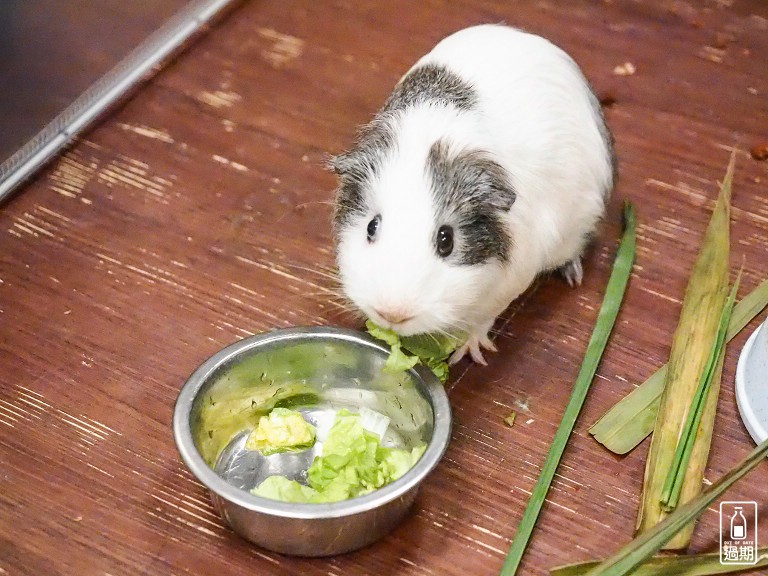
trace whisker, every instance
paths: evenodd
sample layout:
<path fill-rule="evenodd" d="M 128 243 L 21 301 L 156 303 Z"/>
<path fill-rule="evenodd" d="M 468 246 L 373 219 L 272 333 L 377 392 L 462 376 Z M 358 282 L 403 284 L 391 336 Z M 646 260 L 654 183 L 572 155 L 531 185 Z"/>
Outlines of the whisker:
<path fill-rule="evenodd" d="M 430 335 L 434 340 L 437 344 L 437 334 L 442 335 L 448 337 L 454 337 L 454 334 L 452 334 L 451 328 L 445 329 L 441 327 L 436 330 L 436 334 L 431 334 Z"/>
<path fill-rule="evenodd" d="M 353 305 L 343 298 L 331 296 L 332 297 L 328 297 L 328 294 L 320 292 L 315 293 L 306 293 L 302 296 L 304 296 L 314 300 L 322 300 L 323 303 L 330 303 L 339 306 L 344 307 L 350 310 L 354 310 L 357 309 Z"/>
<path fill-rule="evenodd" d="M 491 335 L 493 340 L 514 340 L 514 336 L 510 334 L 503 332 L 499 330 L 492 330 L 488 332 L 490 336 Z"/>
<path fill-rule="evenodd" d="M 322 296 L 330 298 L 334 298 L 338 300 L 346 300 L 346 298 L 343 294 L 332 288 L 327 288 L 320 286 L 316 286 L 317 290 L 313 292 L 303 292 L 299 295 L 304 296 Z"/>
<path fill-rule="evenodd" d="M 331 313 L 332 317 L 337 318 L 344 318 L 356 323 L 361 323 L 365 320 L 365 316 L 356 310 L 339 310 Z"/>
<path fill-rule="evenodd" d="M 320 204 L 318 205 L 327 205 L 332 207 L 336 204 L 333 200 L 315 200 L 313 201 L 309 201 L 298 204 L 293 208 L 302 208 L 308 206 Z"/>
<path fill-rule="evenodd" d="M 307 272 L 322 273 L 332 275 L 337 277 L 336 268 L 332 266 L 323 266 L 317 263 L 313 269 L 308 266 L 303 266 L 298 264 L 287 263 L 283 265 L 287 268 L 292 268 L 296 270 L 303 270 Z"/>
<path fill-rule="evenodd" d="M 462 323 L 458 322 L 453 322 L 447 323 L 445 327 L 440 327 L 434 331 L 450 338 L 455 338 L 457 334 L 466 333 L 468 330 L 463 327 Z"/>
<path fill-rule="evenodd" d="M 358 316 L 362 316 L 358 310 L 349 307 L 342 304 L 334 303 L 330 303 L 337 311 L 342 312 L 349 315 L 357 317 Z"/>
<path fill-rule="evenodd" d="M 300 293 L 303 295 L 322 295 L 334 298 L 341 300 L 348 300 L 344 294 L 344 293 L 337 290 L 333 288 L 328 288 L 321 286 L 316 286 L 317 290 L 313 292 L 308 291 Z"/>
<path fill-rule="evenodd" d="M 298 270 L 300 270 L 312 273 L 324 278 L 329 279 L 336 283 L 340 284 L 341 280 L 336 270 L 332 268 L 323 269 L 313 268 L 305 266 L 294 264 L 285 264 L 285 266 Z"/>

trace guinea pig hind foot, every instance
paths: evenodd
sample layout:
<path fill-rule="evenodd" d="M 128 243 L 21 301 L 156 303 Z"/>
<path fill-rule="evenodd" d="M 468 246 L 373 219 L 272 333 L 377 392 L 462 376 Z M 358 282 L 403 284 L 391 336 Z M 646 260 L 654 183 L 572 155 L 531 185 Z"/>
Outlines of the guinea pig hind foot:
<path fill-rule="evenodd" d="M 450 358 L 449 363 L 452 365 L 458 363 L 468 352 L 473 361 L 487 367 L 487 362 L 484 357 L 483 353 L 483 349 L 493 352 L 498 351 L 495 345 L 490 339 L 488 335 L 488 329 L 484 329 L 476 333 L 471 334 L 465 343 L 454 352 Z"/>
<path fill-rule="evenodd" d="M 558 269 L 561 274 L 571 287 L 576 287 L 582 285 L 583 275 L 583 269 L 580 255 L 578 256 Z"/>

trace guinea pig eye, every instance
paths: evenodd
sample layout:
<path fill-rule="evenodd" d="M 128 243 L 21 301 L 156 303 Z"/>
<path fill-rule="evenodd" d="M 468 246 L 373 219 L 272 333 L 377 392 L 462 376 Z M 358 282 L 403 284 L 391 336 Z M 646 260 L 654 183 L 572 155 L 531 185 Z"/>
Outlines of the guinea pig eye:
<path fill-rule="evenodd" d="M 443 258 L 449 256 L 453 250 L 454 244 L 454 235 L 453 228 L 444 224 L 438 229 L 436 240 L 436 247 L 438 255 Z"/>
<path fill-rule="evenodd" d="M 378 232 L 381 220 L 381 215 L 377 215 L 367 224 L 367 239 L 369 243 L 374 241 Z"/>

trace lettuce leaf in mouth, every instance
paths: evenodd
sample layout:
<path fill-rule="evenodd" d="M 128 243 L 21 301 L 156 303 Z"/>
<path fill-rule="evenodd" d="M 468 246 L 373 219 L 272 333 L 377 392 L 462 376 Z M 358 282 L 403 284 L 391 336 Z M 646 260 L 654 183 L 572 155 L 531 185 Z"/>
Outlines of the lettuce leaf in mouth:
<path fill-rule="evenodd" d="M 266 456 L 276 453 L 288 451 L 296 452 L 312 447 L 315 441 L 315 427 L 306 421 L 300 412 L 286 408 L 275 407 L 268 415 L 260 417 L 257 428 L 252 431 L 245 444 L 246 449 L 260 451 Z"/>
<path fill-rule="evenodd" d="M 410 336 L 401 336 L 392 330 L 379 326 L 369 319 L 365 322 L 368 333 L 390 346 L 391 352 L 384 366 L 384 370 L 389 373 L 397 373 L 409 370 L 417 364 L 422 363 L 432 370 L 441 382 L 445 383 L 449 375 L 449 367 L 448 360 L 450 356 L 462 343 L 461 337 L 444 334 L 422 334 Z"/>
<path fill-rule="evenodd" d="M 343 409 L 338 412 L 323 446 L 322 455 L 315 458 L 307 473 L 308 486 L 282 476 L 270 476 L 250 492 L 256 495 L 267 498 L 297 503 L 323 503 L 340 501 L 367 494 L 400 478 L 420 459 L 426 448 L 423 443 L 410 450 L 380 446 L 380 436 L 363 428 L 359 414 Z"/>

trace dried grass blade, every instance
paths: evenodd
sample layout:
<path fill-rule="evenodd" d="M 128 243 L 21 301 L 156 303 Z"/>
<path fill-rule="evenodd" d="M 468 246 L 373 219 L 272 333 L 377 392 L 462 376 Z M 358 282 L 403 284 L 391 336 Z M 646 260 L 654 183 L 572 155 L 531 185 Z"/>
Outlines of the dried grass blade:
<path fill-rule="evenodd" d="M 676 507 L 679 500 L 684 480 L 704 411 L 713 380 L 720 381 L 724 362 L 726 333 L 742 274 L 740 270 L 721 315 L 716 341 L 713 346 L 696 392 L 681 435 L 676 448 L 672 466 L 667 476 L 661 496 L 661 503 L 665 511 L 671 511 Z"/>
<path fill-rule="evenodd" d="M 597 441 L 616 454 L 626 454 L 642 442 L 653 430 L 668 365 L 665 364 L 643 383 L 618 402 L 590 427 L 589 432 Z M 731 340 L 768 306 L 768 280 L 764 280 L 735 306 L 729 323 L 726 342 Z"/>
<path fill-rule="evenodd" d="M 587 572 L 585 576 L 623 576 L 634 573 L 637 568 L 661 548 L 682 529 L 689 525 L 712 503 L 737 481 L 763 462 L 768 454 L 768 439 L 755 449 L 733 469 L 698 496 L 678 508 L 657 525 L 638 536 L 615 554 Z"/>
<path fill-rule="evenodd" d="M 667 515 L 661 504 L 661 496 L 668 471 L 672 465 L 675 451 L 699 382 L 717 335 L 721 315 L 727 299 L 728 284 L 730 213 L 730 196 L 735 156 L 732 155 L 717 201 L 705 233 L 686 290 L 679 321 L 673 340 L 668 370 L 646 464 L 642 496 L 637 523 L 638 533 L 648 531 Z M 703 414 L 681 490 L 681 501 L 688 501 L 700 492 L 704 469 L 707 460 L 719 388 L 719 380 L 714 382 L 703 408 Z M 691 524 L 667 544 L 668 548 L 682 548 L 688 545 L 693 529 Z"/>
<path fill-rule="evenodd" d="M 711 576 L 734 573 L 761 567 L 768 566 L 768 546 L 757 549 L 757 562 L 751 566 L 728 564 L 720 564 L 720 553 L 711 553 L 681 556 L 659 556 L 651 558 L 632 572 L 632 576 Z M 553 576 L 583 576 L 602 562 L 598 560 L 560 566 L 551 569 L 549 573 Z"/>

